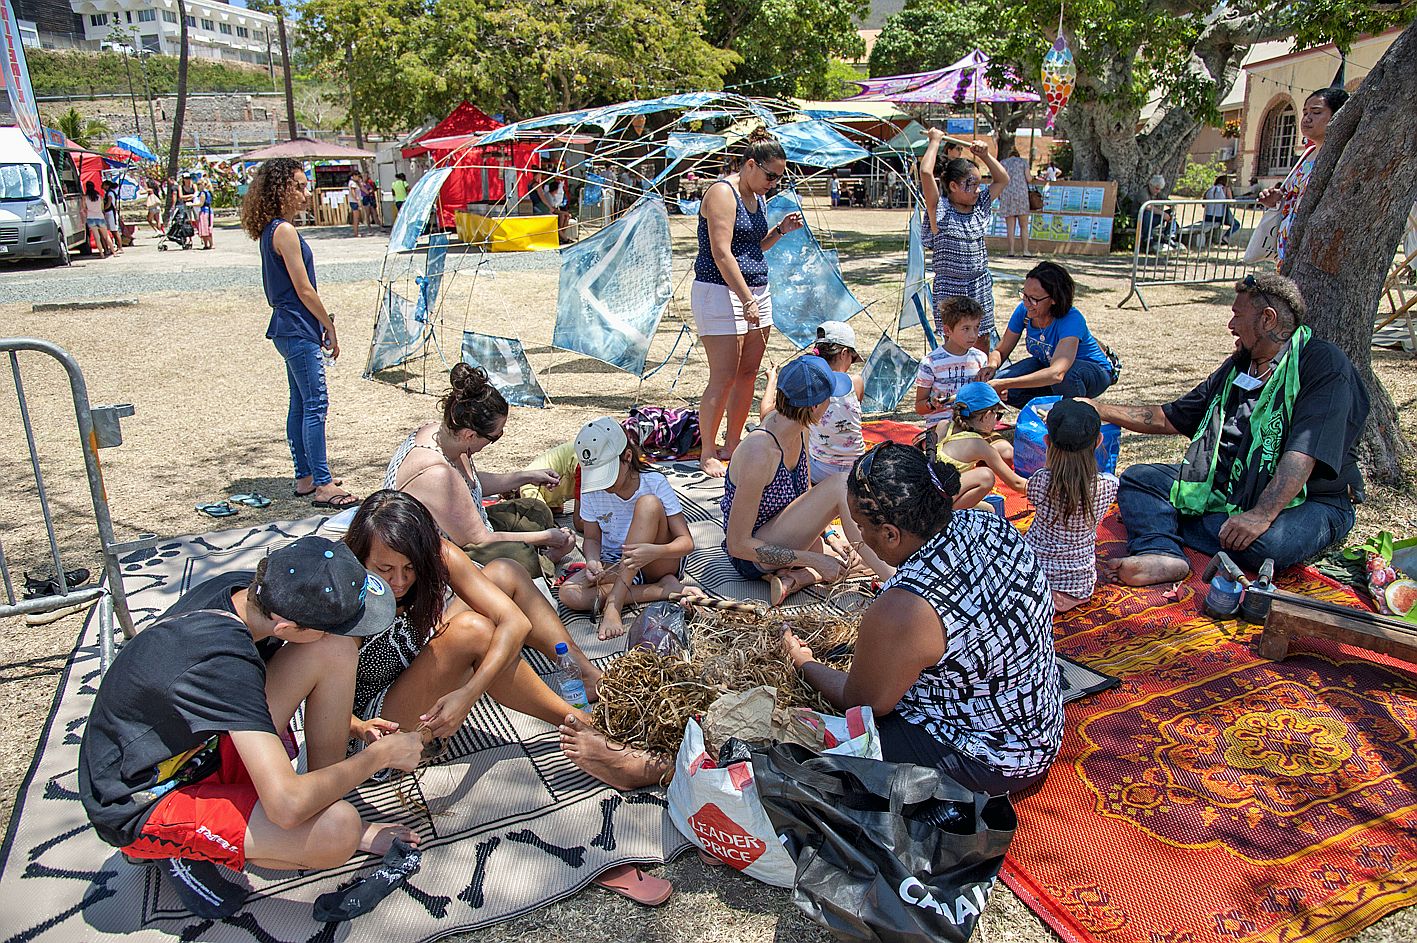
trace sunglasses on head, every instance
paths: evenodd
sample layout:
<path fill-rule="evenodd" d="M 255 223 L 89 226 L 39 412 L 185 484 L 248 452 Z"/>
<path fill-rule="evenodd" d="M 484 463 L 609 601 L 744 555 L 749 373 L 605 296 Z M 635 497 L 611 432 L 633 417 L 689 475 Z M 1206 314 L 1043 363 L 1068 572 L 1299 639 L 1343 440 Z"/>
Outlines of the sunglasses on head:
<path fill-rule="evenodd" d="M 1246 274 L 1240 283 L 1247 292 L 1261 297 L 1265 302 L 1264 307 L 1275 308 L 1273 300 L 1259 285 L 1258 279 L 1252 274 Z"/>

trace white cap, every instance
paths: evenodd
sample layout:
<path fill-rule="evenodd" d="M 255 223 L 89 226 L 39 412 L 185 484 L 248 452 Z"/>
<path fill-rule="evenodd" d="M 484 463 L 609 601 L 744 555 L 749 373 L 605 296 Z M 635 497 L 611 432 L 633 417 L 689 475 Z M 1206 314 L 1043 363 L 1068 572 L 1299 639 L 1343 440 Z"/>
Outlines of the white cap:
<path fill-rule="evenodd" d="M 581 468 L 581 490 L 587 492 L 605 490 L 613 486 L 618 476 L 620 457 L 628 445 L 628 439 L 620 424 L 610 417 L 601 417 L 587 424 L 580 432 L 575 441 L 575 454 Z"/>
<path fill-rule="evenodd" d="M 857 346 L 856 336 L 852 327 L 847 322 L 831 320 L 822 322 L 817 329 L 817 340 L 849 348 L 855 350 Z"/>

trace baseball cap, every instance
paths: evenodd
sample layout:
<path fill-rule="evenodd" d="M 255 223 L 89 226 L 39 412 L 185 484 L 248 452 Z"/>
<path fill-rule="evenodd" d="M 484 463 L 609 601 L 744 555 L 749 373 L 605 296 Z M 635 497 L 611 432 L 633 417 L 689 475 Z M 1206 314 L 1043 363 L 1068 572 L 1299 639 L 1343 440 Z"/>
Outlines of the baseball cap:
<path fill-rule="evenodd" d="M 610 417 L 601 417 L 585 425 L 576 438 L 574 448 L 581 470 L 581 491 L 605 491 L 612 486 L 618 476 L 619 460 L 628 444 L 628 439 L 621 425 Z"/>
<path fill-rule="evenodd" d="M 955 406 L 961 416 L 967 417 L 994 406 L 1003 405 L 995 389 L 986 382 L 975 381 L 962 385 L 955 395 Z"/>
<path fill-rule="evenodd" d="M 1050 442 L 1063 451 L 1074 452 L 1090 450 L 1095 447 L 1100 430 L 1100 416 L 1092 405 L 1075 399 L 1067 398 L 1059 401 L 1049 410 L 1045 422 Z"/>
<path fill-rule="evenodd" d="M 857 347 L 856 335 L 852 327 L 844 321 L 823 321 L 817 328 L 817 341 L 845 347 L 855 351 Z M 855 359 L 860 360 L 859 353 Z"/>
<path fill-rule="evenodd" d="M 832 371 L 825 360 L 813 355 L 804 355 L 789 362 L 781 369 L 778 379 L 778 389 L 793 407 L 806 407 L 815 406 L 834 396 L 841 396 L 852 390 L 852 379 L 846 374 Z"/>
<path fill-rule="evenodd" d="M 256 583 L 255 590 L 264 609 L 299 626 L 343 636 L 364 637 L 380 634 L 392 624 L 396 611 L 396 601 L 390 587 L 379 577 L 368 572 L 346 544 L 312 535 L 301 538 L 269 555 L 262 578 Z"/>

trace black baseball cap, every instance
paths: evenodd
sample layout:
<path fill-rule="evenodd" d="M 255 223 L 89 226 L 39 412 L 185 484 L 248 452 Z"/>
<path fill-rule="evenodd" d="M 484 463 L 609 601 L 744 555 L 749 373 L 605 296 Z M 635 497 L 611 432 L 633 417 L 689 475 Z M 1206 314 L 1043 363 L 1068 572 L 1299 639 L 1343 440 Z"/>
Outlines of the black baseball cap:
<path fill-rule="evenodd" d="M 367 571 L 346 544 L 312 535 L 301 538 L 269 555 L 262 578 L 256 582 L 255 589 L 263 609 L 299 626 L 343 636 L 364 637 L 380 634 L 391 625 L 395 617 L 397 604 L 390 587 L 379 577 Z"/>
<path fill-rule="evenodd" d="M 1088 450 L 1095 447 L 1100 430 L 1100 417 L 1094 406 L 1076 399 L 1064 398 L 1050 408 L 1046 418 L 1046 427 L 1050 442 L 1064 451 L 1074 452 Z"/>

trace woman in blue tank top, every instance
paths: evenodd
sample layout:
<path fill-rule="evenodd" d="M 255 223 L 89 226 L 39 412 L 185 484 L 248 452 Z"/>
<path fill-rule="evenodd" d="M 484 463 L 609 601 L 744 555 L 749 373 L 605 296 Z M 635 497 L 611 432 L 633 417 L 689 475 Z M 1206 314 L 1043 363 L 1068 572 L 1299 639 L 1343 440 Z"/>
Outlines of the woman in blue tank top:
<path fill-rule="evenodd" d="M 691 310 L 709 362 L 710 376 L 698 410 L 703 444 L 701 467 L 709 476 L 723 477 L 726 461 L 737 447 L 752 403 L 756 377 L 772 322 L 768 274 L 764 254 L 781 236 L 803 226 L 801 213 L 791 213 L 769 230 L 764 197 L 786 173 L 785 151 L 762 127 L 749 136 L 738 171 L 709 186 L 700 208 L 695 278 L 691 291 Z M 727 422 L 724 445 L 719 448 L 716 438 L 726 410 Z"/>
<path fill-rule="evenodd" d="M 313 506 L 338 511 L 358 504 L 360 500 L 343 489 L 330 472 L 326 451 L 325 430 L 328 401 L 323 350 L 332 362 L 341 352 L 334 323 L 317 293 L 312 255 L 308 245 L 287 219 L 305 207 L 307 178 L 300 161 L 277 157 L 260 165 L 240 209 L 244 231 L 260 244 L 263 286 L 272 314 L 266 333 L 284 359 L 290 394 L 286 431 L 294 466 L 296 496 L 311 497 Z"/>

